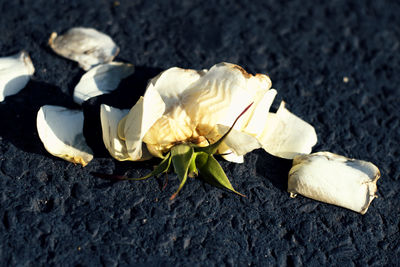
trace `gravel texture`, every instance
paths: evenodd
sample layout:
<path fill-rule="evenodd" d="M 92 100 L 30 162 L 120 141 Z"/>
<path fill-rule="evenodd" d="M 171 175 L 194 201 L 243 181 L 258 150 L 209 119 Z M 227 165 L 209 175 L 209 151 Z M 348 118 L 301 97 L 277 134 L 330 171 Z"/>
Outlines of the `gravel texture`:
<path fill-rule="evenodd" d="M 43 265 L 66 266 L 270 266 L 400 266 L 400 168 L 398 164 L 400 155 L 400 6 L 399 1 L 243 1 L 137 1 L 110 1 L 2 0 L 0 4 L 0 56 L 6 56 L 24 49 L 30 54 L 36 70 L 35 75 L 24 90 L 0 103 L 0 266 L 34 266 Z M 366 216 L 301 197 L 292 200 L 286 191 L 287 174 L 292 162 L 273 157 L 260 150 L 247 154 L 244 164 L 234 164 L 219 160 L 236 189 L 249 197 L 243 198 L 208 185 L 198 180 L 190 180 L 174 202 L 168 199 L 178 186 L 177 178 L 171 174 L 167 189 L 160 191 L 160 181 L 153 179 L 141 182 L 112 182 L 93 177 L 92 172 L 127 174 L 138 177 L 147 173 L 157 161 L 142 163 L 123 163 L 114 161 L 102 147 L 98 113 L 99 104 L 103 102 L 126 108 L 131 106 L 144 91 L 147 80 L 163 69 L 174 66 L 202 69 L 223 61 L 236 63 L 253 73 L 268 73 L 279 93 L 273 108 L 284 98 L 289 109 L 315 126 L 319 140 L 313 151 L 328 151 L 373 162 L 380 168 L 382 176 L 378 183 L 378 199 L 374 200 Z M 90 100 L 83 107 L 86 115 L 85 134 L 97 157 L 84 169 L 47 154 L 38 137 L 35 122 L 37 110 L 45 103 L 80 108 L 72 102 L 72 91 L 84 72 L 76 63 L 56 55 L 46 44 L 51 32 L 63 32 L 74 26 L 92 27 L 110 35 L 122 50 L 116 60 L 131 62 L 136 66 L 136 73 L 125 80 L 114 94 Z"/>

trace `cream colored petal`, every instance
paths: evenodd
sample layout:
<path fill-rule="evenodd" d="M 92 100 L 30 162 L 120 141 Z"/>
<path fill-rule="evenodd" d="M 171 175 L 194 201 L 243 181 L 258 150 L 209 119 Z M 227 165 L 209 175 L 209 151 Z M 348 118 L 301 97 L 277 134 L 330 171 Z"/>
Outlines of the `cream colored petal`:
<path fill-rule="evenodd" d="M 170 148 L 174 144 L 181 142 L 185 142 L 192 138 L 196 127 L 192 125 L 190 119 L 179 104 L 172 109 L 168 112 L 165 112 L 162 117 L 157 120 L 155 124 L 151 127 L 145 135 L 142 141 L 149 145 L 157 145 L 163 147 L 163 151 Z"/>
<path fill-rule="evenodd" d="M 108 106 L 103 104 L 101 107 L 100 113 L 102 130 L 102 135 L 104 143 L 107 149 L 112 156 L 116 159 L 121 161 L 130 160 L 130 158 L 127 152 L 125 141 L 118 138 L 118 123 L 122 118 L 128 114 L 129 110 L 122 110 Z"/>
<path fill-rule="evenodd" d="M 50 47 L 58 54 L 64 57 L 77 62 L 84 70 L 88 70 L 93 66 L 104 63 L 111 62 L 119 52 L 119 48 L 109 36 L 94 29 L 90 28 L 76 27 L 77 28 L 72 28 L 62 35 L 58 36 L 57 33 L 53 32 L 50 37 L 49 42 Z"/>
<path fill-rule="evenodd" d="M 297 154 L 307 154 L 311 152 L 312 148 L 317 142 L 316 132 L 312 126 L 287 110 L 283 101 L 276 113 L 269 113 L 266 121 L 265 128 L 262 134 L 258 136 L 258 140 L 262 143 L 264 149 L 269 153 L 275 156 L 290 159 L 294 158 Z"/>
<path fill-rule="evenodd" d="M 243 155 L 238 155 L 234 152 L 233 152 L 223 141 L 219 147 L 218 146 L 217 154 L 220 154 L 225 160 L 239 164 L 244 162 L 244 158 Z"/>
<path fill-rule="evenodd" d="M 132 160 L 139 160 L 143 157 L 142 150 L 142 140 L 146 133 L 153 125 L 159 118 L 161 118 L 165 110 L 165 104 L 157 91 L 151 88 L 148 88 L 145 93 L 144 97 L 140 98 L 133 108 L 131 109 L 124 122 L 125 123 L 124 132 L 127 151 Z"/>
<path fill-rule="evenodd" d="M 125 135 L 125 125 L 127 118 L 127 116 L 124 117 L 119 121 L 117 129 L 117 133 L 119 138 L 120 139 L 125 141 L 126 140 Z M 139 101 L 143 101 L 141 96 L 141 99 L 140 97 Z"/>
<path fill-rule="evenodd" d="M 347 208 L 360 213 L 365 214 L 371 202 L 376 196 L 377 187 L 376 183 L 380 176 L 380 172 L 376 166 L 369 162 L 344 157 L 328 152 L 320 152 L 308 155 L 301 155 L 294 157 L 293 166 L 289 173 L 288 190 L 293 198 L 297 193 L 313 199 L 335 205 Z"/>
<path fill-rule="evenodd" d="M 148 144 L 146 144 L 147 150 L 149 151 L 150 155 L 152 155 L 156 157 L 162 158 L 164 157 L 163 153 L 165 149 L 164 146 Z"/>
<path fill-rule="evenodd" d="M 239 164 L 244 162 L 244 158 L 243 155 L 237 156 L 239 155 L 237 155 L 233 152 L 232 151 L 228 151 L 227 154 L 223 154 L 222 157 L 226 160 L 232 162 L 237 163 Z M 231 152 L 233 153 L 230 153 Z"/>
<path fill-rule="evenodd" d="M 263 95 L 259 102 L 254 104 L 254 109 L 248 111 L 250 115 L 247 125 L 244 127 L 243 131 L 251 134 L 255 136 L 259 135 L 264 131 L 265 127 L 268 127 L 267 120 L 270 108 L 277 93 L 276 89 L 271 89 Z"/>
<path fill-rule="evenodd" d="M 87 145 L 83 133 L 83 127 L 84 119 L 82 111 L 70 110 L 66 108 L 58 106 L 45 105 L 40 108 L 37 115 L 37 128 L 39 136 L 45 147 L 48 152 L 53 155 L 74 163 L 78 163 L 86 166 L 93 158 L 93 152 Z"/>
<path fill-rule="evenodd" d="M 230 133 L 226 136 L 223 142 L 227 145 L 227 147 L 237 155 L 239 156 L 244 155 L 249 152 L 262 146 L 258 140 L 255 137 L 240 131 L 233 129 L 232 129 Z M 230 127 L 222 125 L 217 125 L 218 132 L 222 135 L 226 133 L 229 129 Z"/>
<path fill-rule="evenodd" d="M 132 64 L 119 62 L 112 62 L 110 63 L 102 64 L 95 67 L 91 69 L 83 75 L 81 79 L 77 85 L 74 90 L 73 96 L 76 103 L 81 104 L 88 99 L 93 97 L 111 92 L 117 88 L 121 80 L 131 75 L 134 71 L 134 67 Z"/>
<path fill-rule="evenodd" d="M 204 136 L 217 124 L 228 125 L 232 125 L 237 116 L 250 104 L 256 101 L 264 95 L 269 89 L 271 84 L 268 77 L 260 74 L 255 76 L 249 74 L 240 67 L 236 65 L 227 63 L 221 63 L 214 66 L 189 88 L 182 93 L 182 104 L 185 108 L 187 113 L 198 126 Z M 235 129 L 239 129 L 248 122 L 249 115 L 245 114 L 235 125 Z M 248 113 L 251 114 L 251 109 Z"/>
<path fill-rule="evenodd" d="M 179 104 L 182 93 L 189 88 L 190 85 L 196 81 L 206 73 L 206 69 L 201 71 L 189 69 L 185 69 L 174 67 L 164 71 L 154 78 L 149 81 L 148 88 L 152 88 L 158 92 L 166 105 L 167 109 L 176 105 Z"/>
<path fill-rule="evenodd" d="M 4 57 L 0 58 L 0 103 L 7 96 L 16 94 L 25 87 L 28 82 L 33 74 L 35 70 L 31 60 L 27 52 L 21 51 L 20 53 L 8 57 Z"/>

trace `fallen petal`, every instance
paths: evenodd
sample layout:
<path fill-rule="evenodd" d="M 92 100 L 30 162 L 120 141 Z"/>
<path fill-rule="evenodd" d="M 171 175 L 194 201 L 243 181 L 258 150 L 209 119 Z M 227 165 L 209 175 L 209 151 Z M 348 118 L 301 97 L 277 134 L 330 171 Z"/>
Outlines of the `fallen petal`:
<path fill-rule="evenodd" d="M 377 187 L 376 183 L 380 176 L 380 172 L 376 166 L 369 162 L 348 158 L 328 152 L 320 152 L 312 154 L 296 156 L 293 161 L 293 166 L 289 173 L 288 188 L 288 192 L 290 192 L 292 197 L 298 194 L 320 201 L 350 209 L 359 213 L 365 214 L 371 202 L 376 196 Z"/>
<path fill-rule="evenodd" d="M 299 154 L 308 154 L 311 152 L 312 148 L 317 142 L 317 136 L 314 128 L 309 124 L 286 109 L 283 101 L 276 113 L 269 113 L 265 125 L 265 131 L 257 137 L 262 144 L 264 149 L 269 153 L 276 156 L 288 159 L 292 159 Z"/>
<path fill-rule="evenodd" d="M 40 108 L 37 115 L 37 128 L 40 138 L 48 152 L 53 155 L 74 163 L 78 163 L 86 166 L 93 158 L 93 153 L 86 143 L 83 133 L 83 123 L 84 121 L 83 112 L 69 109 L 59 106 L 45 105 Z"/>
<path fill-rule="evenodd" d="M 49 42 L 50 47 L 58 54 L 64 57 L 77 62 L 84 70 L 88 70 L 92 67 L 96 65 L 111 62 L 119 52 L 119 48 L 109 36 L 94 29 L 90 28 L 76 27 L 77 28 L 72 28 L 62 35 L 58 36 L 57 33 L 53 32 L 50 37 Z"/>
<path fill-rule="evenodd" d="M 33 74 L 35 70 L 31 60 L 27 52 L 23 51 L 13 56 L 5 57 L 0 58 L 0 103 L 7 96 L 16 94 L 25 87 L 28 82 Z"/>
<path fill-rule="evenodd" d="M 90 98 L 100 95 L 104 94 L 109 93 L 117 88 L 121 80 L 131 75 L 134 71 L 134 66 L 128 63 L 114 62 L 110 62 L 112 63 L 102 64 L 97 66 L 91 69 L 83 75 L 81 79 L 75 88 L 73 96 L 76 103 L 81 104 Z"/>

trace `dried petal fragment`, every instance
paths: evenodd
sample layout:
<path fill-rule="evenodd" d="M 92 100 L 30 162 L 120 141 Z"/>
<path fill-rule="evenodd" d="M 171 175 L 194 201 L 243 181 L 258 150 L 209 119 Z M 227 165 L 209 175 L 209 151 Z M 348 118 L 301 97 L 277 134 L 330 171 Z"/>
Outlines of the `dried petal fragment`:
<path fill-rule="evenodd" d="M 21 51 L 20 53 L 7 57 L 0 58 L 0 102 L 3 101 L 6 96 L 17 94 L 20 90 L 24 88 L 33 74 L 35 70 L 31 60 L 27 52 Z"/>
<path fill-rule="evenodd" d="M 293 161 L 293 166 L 289 173 L 288 187 L 288 191 L 293 196 L 300 194 L 313 199 L 335 205 L 347 208 L 360 213 L 365 214 L 371 202 L 376 196 L 377 187 L 376 183 L 380 176 L 380 173 L 377 167 L 371 163 L 366 161 L 351 159 L 328 152 L 319 152 L 313 154 L 296 156 Z"/>
<path fill-rule="evenodd" d="M 69 30 L 64 34 L 59 36 L 54 32 L 50 35 L 49 43 L 50 47 L 58 54 L 66 58 L 70 59 L 79 63 L 80 67 L 87 71 L 93 66 L 104 63 L 111 62 L 119 52 L 119 48 L 109 36 L 94 29 L 90 28 L 76 27 Z"/>
<path fill-rule="evenodd" d="M 317 142 L 317 138 L 315 130 L 312 126 L 295 115 L 285 108 L 285 103 L 282 102 L 277 112 L 278 113 L 269 113 L 265 124 L 266 126 L 264 132 L 258 137 L 260 142 L 263 144 L 263 148 L 269 153 L 275 156 L 289 159 L 293 159 L 297 154 L 308 154 L 311 152 L 312 148 Z"/>
<path fill-rule="evenodd" d="M 81 104 L 90 98 L 110 92 L 116 89 L 121 81 L 123 79 L 131 75 L 134 71 L 134 66 L 128 63 L 114 62 L 110 62 L 112 63 L 102 64 L 97 66 L 91 69 L 83 75 L 81 79 L 75 88 L 73 97 L 76 103 Z"/>
<path fill-rule="evenodd" d="M 53 155 L 74 163 L 78 163 L 86 166 L 93 158 L 93 152 L 87 145 L 83 133 L 83 123 L 84 121 L 83 112 L 69 109 L 59 106 L 45 105 L 40 108 L 37 115 L 37 128 L 40 138 L 48 152 Z"/>

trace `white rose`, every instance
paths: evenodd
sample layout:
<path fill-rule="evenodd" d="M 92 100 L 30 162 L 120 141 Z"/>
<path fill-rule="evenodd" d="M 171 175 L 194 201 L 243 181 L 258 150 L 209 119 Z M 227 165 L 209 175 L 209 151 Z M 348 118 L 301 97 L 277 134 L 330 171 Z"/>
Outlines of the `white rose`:
<path fill-rule="evenodd" d="M 118 134 L 111 135 L 115 140 L 105 140 L 106 145 L 112 155 L 119 160 L 140 160 L 147 159 L 151 155 L 162 158 L 174 145 L 185 143 L 189 143 L 199 146 L 206 146 L 217 141 L 229 128 L 241 112 L 248 106 L 253 103 L 249 110 L 243 115 L 235 125 L 233 130 L 219 147 L 218 151 L 225 159 L 236 162 L 243 162 L 243 155 L 256 148 L 262 147 L 271 154 L 282 157 L 291 158 L 298 154 L 310 153 L 312 146 L 318 141 L 313 127 L 288 111 L 282 104 L 277 113 L 268 113 L 277 91 L 271 88 L 271 81 L 268 76 L 260 74 L 253 75 L 249 74 L 239 66 L 227 63 L 220 63 L 207 70 L 199 71 L 174 67 L 163 72 L 150 81 L 144 95 L 120 122 L 118 128 Z M 111 142 L 119 143 L 118 149 L 106 144 Z M 103 121 L 109 120 L 104 116 Z"/>

